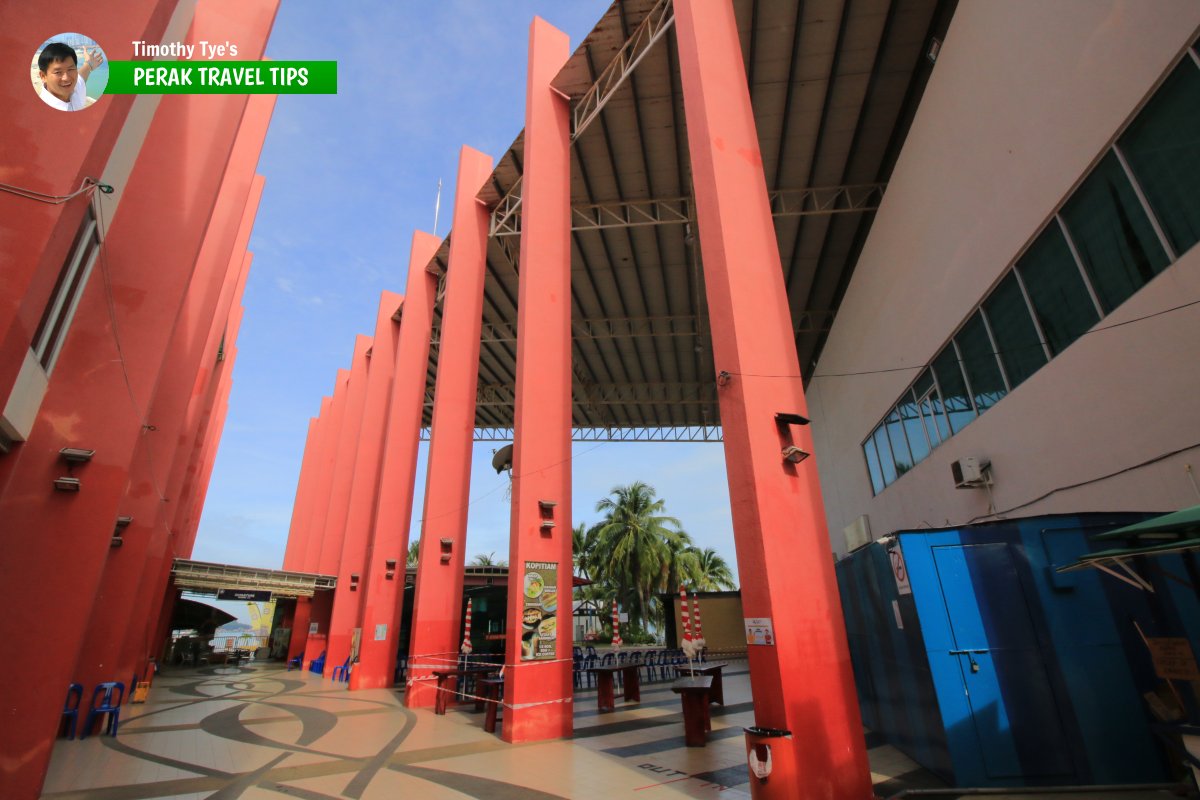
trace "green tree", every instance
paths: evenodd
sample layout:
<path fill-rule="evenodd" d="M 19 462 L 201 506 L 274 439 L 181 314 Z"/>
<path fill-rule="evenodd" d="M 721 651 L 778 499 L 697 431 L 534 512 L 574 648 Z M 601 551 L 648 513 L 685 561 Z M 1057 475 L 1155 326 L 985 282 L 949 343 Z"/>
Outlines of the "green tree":
<path fill-rule="evenodd" d="M 497 560 L 494 551 L 487 554 L 477 554 L 472 561 L 472 565 L 479 566 L 507 566 L 507 560 Z"/>
<path fill-rule="evenodd" d="M 415 567 L 418 565 L 419 555 L 419 548 L 420 542 L 418 538 L 410 543 L 406 559 L 406 567 Z"/>
<path fill-rule="evenodd" d="M 694 588 L 701 591 L 716 591 L 736 588 L 736 582 L 728 563 L 714 548 L 705 548 L 695 551 L 697 563 L 697 576 L 694 584 Z"/>
<path fill-rule="evenodd" d="M 679 520 L 666 514 L 664 501 L 656 498 L 656 489 L 638 480 L 627 486 L 615 486 L 607 497 L 597 502 L 596 511 L 605 516 L 596 528 L 593 558 L 589 559 L 593 579 L 602 584 L 610 598 L 615 598 L 628 614 L 631 626 L 642 626 L 651 621 L 661 622 L 662 611 L 655 595 L 669 588 L 670 582 L 690 573 L 684 554 L 692 541 L 682 529 Z"/>

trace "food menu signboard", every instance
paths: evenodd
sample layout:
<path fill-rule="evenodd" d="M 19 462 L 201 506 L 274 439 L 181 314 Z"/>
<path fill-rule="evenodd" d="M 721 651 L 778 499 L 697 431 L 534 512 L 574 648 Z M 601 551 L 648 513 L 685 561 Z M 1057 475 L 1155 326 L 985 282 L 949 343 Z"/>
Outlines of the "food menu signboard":
<path fill-rule="evenodd" d="M 524 568 L 521 655 L 521 660 L 552 660 L 556 658 L 557 640 L 557 605 L 558 601 L 557 582 L 558 562 L 541 562 L 527 561 Z"/>

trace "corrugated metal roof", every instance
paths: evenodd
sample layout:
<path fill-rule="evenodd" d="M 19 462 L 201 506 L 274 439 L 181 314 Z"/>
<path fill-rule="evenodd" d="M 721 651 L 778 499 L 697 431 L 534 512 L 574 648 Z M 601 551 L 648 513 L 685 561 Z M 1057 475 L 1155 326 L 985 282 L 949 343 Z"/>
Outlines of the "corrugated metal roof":
<path fill-rule="evenodd" d="M 615 1 L 557 76 L 553 84 L 572 99 L 574 136 L 571 180 L 574 412 L 577 439 L 718 439 L 720 435 L 701 256 L 693 232 L 692 189 L 678 61 L 670 0 Z M 933 36 L 943 37 L 957 0 L 741 0 L 735 6 L 788 294 L 802 373 L 810 375 L 841 299 L 932 66 L 925 56 Z M 480 198 L 494 211 L 485 285 L 476 438 L 511 439 L 515 369 L 518 278 L 519 183 L 524 161 L 522 132 L 502 156 Z M 425 426 L 430 425 L 437 359 L 436 332 L 428 370 Z M 438 270 L 447 268 L 448 239 L 433 261 Z"/>

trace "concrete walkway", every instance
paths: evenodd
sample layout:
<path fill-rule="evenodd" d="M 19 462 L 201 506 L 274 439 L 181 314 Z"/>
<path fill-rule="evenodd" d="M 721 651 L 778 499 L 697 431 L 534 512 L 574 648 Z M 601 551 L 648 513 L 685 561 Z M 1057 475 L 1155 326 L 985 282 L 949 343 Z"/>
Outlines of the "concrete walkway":
<path fill-rule="evenodd" d="M 753 722 L 745 662 L 731 664 L 725 678 L 726 708 L 713 707 L 713 728 L 707 748 L 684 747 L 679 699 L 662 683 L 643 685 L 641 703 L 603 715 L 596 713 L 594 689 L 576 694 L 574 739 L 513 746 L 482 730 L 482 715 L 465 704 L 443 716 L 405 709 L 396 690 L 353 691 L 308 672 L 289 672 L 276 665 L 175 669 L 159 675 L 147 703 L 123 707 L 119 736 L 57 742 L 43 796 L 49 800 L 133 800 L 137 798 L 278 800 L 283 796 L 307 799 L 393 800 L 397 798 L 550 800 L 554 798 L 745 798 L 750 796 L 741 727 Z M 868 733 L 869 756 L 877 795 L 887 797 L 903 790 L 944 787 L 938 779 Z M 1158 792 L 1126 795 L 1123 800 L 1166 797 Z"/>

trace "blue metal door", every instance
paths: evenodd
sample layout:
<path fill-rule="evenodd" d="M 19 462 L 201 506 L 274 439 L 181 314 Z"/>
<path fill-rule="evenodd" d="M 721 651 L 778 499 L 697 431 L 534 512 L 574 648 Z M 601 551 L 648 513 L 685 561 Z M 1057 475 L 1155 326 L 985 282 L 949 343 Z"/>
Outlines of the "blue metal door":
<path fill-rule="evenodd" d="M 952 644 L 941 657 L 955 663 L 970 711 L 970 722 L 988 778 L 1003 780 L 1015 778 L 1074 778 L 1073 767 L 1057 704 L 1013 557 L 1007 543 L 932 547 L 933 560 L 949 623 Z"/>

